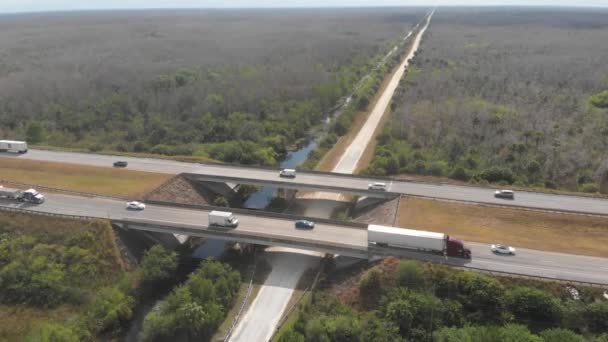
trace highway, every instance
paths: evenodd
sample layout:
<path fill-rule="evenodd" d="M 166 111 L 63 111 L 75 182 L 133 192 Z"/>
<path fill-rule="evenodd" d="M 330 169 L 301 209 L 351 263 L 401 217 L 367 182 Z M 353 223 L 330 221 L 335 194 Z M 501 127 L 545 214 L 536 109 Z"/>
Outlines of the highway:
<path fill-rule="evenodd" d="M 208 229 L 208 211 L 155 205 L 148 205 L 144 211 L 127 210 L 125 201 L 99 197 L 90 198 L 68 195 L 46 193 L 46 201 L 42 204 L 38 205 L 0 199 L 0 206 L 47 213 L 126 221 L 152 223 L 169 227 L 179 227 L 183 226 L 195 230 L 225 233 L 253 238 L 258 237 L 273 239 L 290 240 L 296 242 L 319 244 L 323 252 L 322 246 L 333 246 L 366 252 L 367 246 L 367 233 L 365 229 L 355 228 L 349 226 L 326 224 L 317 222 L 315 230 L 295 229 L 293 220 L 264 216 L 236 214 L 239 220 L 239 226 L 234 229 Z M 178 230 L 174 233 L 183 233 Z"/>
<path fill-rule="evenodd" d="M 129 163 L 127 169 L 170 174 L 188 173 L 198 175 L 202 180 L 250 183 L 262 185 L 272 185 L 286 188 L 307 190 L 365 194 L 370 193 L 367 189 L 369 183 L 376 181 L 388 182 L 388 193 L 379 195 L 400 194 L 422 196 L 444 199 L 510 206 L 519 206 L 536 209 L 559 211 L 573 211 L 591 214 L 608 215 L 608 200 L 581 196 L 559 195 L 545 193 L 518 191 L 515 196 L 515 200 L 506 200 L 493 198 L 493 189 L 469 186 L 463 186 L 433 183 L 413 182 L 398 180 L 380 180 L 368 177 L 331 173 L 298 172 L 297 177 L 293 179 L 278 177 L 278 170 L 233 165 L 192 163 L 150 158 L 123 157 L 82 153 L 31 150 L 23 155 L 0 153 L 0 157 L 80 164 L 103 167 L 112 167 L 113 161 L 124 160 Z"/>
<path fill-rule="evenodd" d="M 487 270 L 517 273 L 532 276 L 539 276 L 557 279 L 608 284 L 608 258 L 601 258 L 522 249 L 518 248 L 516 256 L 495 255 L 489 251 L 489 246 L 485 244 L 466 242 L 467 246 L 472 250 L 473 258 L 469 261 L 451 257 L 447 262 L 461 266 Z M 47 201 L 39 206 L 0 199 L 0 206 L 5 207 L 18 208 L 47 213 L 105 218 L 116 220 L 143 220 L 159 224 L 195 227 L 203 232 L 207 230 L 208 211 L 154 205 L 150 205 L 143 211 L 126 211 L 124 202 L 112 199 L 97 197 L 92 198 L 58 194 L 46 194 Z M 251 215 L 237 214 L 240 221 L 239 227 L 229 233 L 252 237 L 259 236 L 298 241 L 306 241 L 323 245 L 344 246 L 353 250 L 365 251 L 368 247 L 366 230 L 338 224 L 326 224 L 318 223 L 313 230 L 294 229 L 293 221 L 280 218 L 271 218 L 260 215 Z M 439 262 L 446 262 L 443 257 L 407 251 L 398 251 L 400 256 Z"/>

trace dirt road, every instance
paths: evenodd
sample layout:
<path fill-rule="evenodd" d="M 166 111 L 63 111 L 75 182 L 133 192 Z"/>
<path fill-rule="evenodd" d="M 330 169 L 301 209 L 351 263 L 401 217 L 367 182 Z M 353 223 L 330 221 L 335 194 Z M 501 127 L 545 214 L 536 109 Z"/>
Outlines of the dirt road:
<path fill-rule="evenodd" d="M 257 296 L 245 315 L 238 324 L 230 339 L 234 342 L 267 341 L 271 338 L 300 278 L 305 270 L 316 265 L 322 255 L 306 251 L 291 249 L 274 249 L 281 252 L 280 257 L 273 255 L 269 261 L 273 269 Z M 365 149 L 373 137 L 374 132 L 379 124 L 402 77 L 406 68 L 420 45 L 421 38 L 428 26 L 433 12 L 427 19 L 425 26 L 418 34 L 411 51 L 394 74 L 372 111 L 367 121 L 342 156 L 333 171 L 343 173 L 354 173 Z M 311 202 L 311 207 L 307 208 L 305 215 L 315 217 L 329 217 L 335 208 L 340 207 L 339 203 L 329 206 L 326 201 Z M 324 199 L 337 201 L 342 199 L 341 194 L 325 193 L 310 193 L 306 198 Z M 315 203 L 324 203 L 316 206 Z"/>

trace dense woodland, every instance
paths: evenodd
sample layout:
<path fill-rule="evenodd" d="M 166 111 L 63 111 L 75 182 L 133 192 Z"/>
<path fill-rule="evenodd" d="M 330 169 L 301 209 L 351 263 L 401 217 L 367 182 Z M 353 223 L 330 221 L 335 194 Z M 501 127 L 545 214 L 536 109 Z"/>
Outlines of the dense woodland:
<path fill-rule="evenodd" d="M 439 9 L 434 17 L 414 63 L 397 92 L 391 120 L 379 137 L 374 159 L 367 171 L 372 174 L 412 173 L 448 177 L 464 181 L 493 182 L 594 192 L 598 190 L 598 183 L 606 168 L 606 151 L 608 139 L 608 45 L 604 43 L 608 23 L 608 12 L 601 10 L 565 10 L 481 9 L 477 10 Z"/>
<path fill-rule="evenodd" d="M 252 164 L 274 164 L 288 147 L 307 137 L 309 129 L 325 119 L 328 111 L 353 90 L 363 75 L 369 72 L 404 34 L 424 16 L 424 9 L 342 9 L 338 10 L 158 11 L 19 15 L 2 17 L 0 25 L 0 137 L 28 139 L 31 143 L 64 147 L 132 152 L 148 152 L 169 155 L 196 155 L 225 161 Z"/>
<path fill-rule="evenodd" d="M 206 261 L 197 266 L 193 261 L 156 244 L 144 252 L 136 269 L 127 266 L 120 253 L 112 227 L 105 221 L 84 222 L 5 213 L 0 216 L 0 341 L 71 342 L 121 339 L 134 318 L 138 305 L 174 287 L 164 300 L 159 311 L 153 311 L 145 318 L 143 336 L 144 341 L 164 341 L 170 338 L 209 339 L 223 320 L 241 284 L 240 274 L 227 265 L 216 261 Z M 196 268 L 182 284 L 185 272 L 179 268 Z"/>
<path fill-rule="evenodd" d="M 354 291 L 344 290 L 351 282 L 342 283 L 330 272 L 319 290 L 315 291 L 299 312 L 295 322 L 281 332 L 278 342 L 317 342 L 321 341 L 378 342 L 419 341 L 450 342 L 608 342 L 608 301 L 602 299 L 601 289 L 580 287 L 574 292 L 561 284 L 492 277 L 477 273 L 459 271 L 439 265 L 423 264 L 413 261 L 398 261 L 388 258 L 381 264 L 364 273 Z"/>

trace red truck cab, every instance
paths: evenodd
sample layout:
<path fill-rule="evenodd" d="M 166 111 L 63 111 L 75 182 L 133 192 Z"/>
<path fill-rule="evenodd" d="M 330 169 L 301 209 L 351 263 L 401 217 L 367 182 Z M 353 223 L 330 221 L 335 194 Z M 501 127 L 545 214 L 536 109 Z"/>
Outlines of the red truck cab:
<path fill-rule="evenodd" d="M 461 240 L 456 239 L 451 237 L 452 236 L 447 236 L 446 241 L 446 252 L 447 256 L 455 257 L 459 257 L 467 259 L 471 259 L 471 253 L 470 249 L 466 248 Z"/>

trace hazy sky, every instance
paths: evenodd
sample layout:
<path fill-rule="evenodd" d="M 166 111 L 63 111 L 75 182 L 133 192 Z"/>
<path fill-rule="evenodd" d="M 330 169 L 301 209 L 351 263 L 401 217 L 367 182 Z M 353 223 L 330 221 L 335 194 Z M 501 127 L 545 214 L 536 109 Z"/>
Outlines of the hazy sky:
<path fill-rule="evenodd" d="M 157 8 L 184 8 L 207 7 L 221 8 L 242 7 L 303 7 L 352 6 L 418 6 L 451 5 L 528 5 L 540 6 L 547 5 L 572 6 L 597 6 L 608 7 L 608 0 L 0 0 L 0 12 L 58 11 L 65 10 L 110 9 Z"/>

